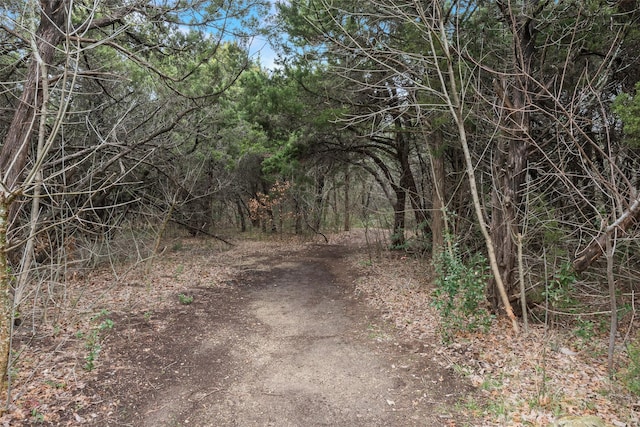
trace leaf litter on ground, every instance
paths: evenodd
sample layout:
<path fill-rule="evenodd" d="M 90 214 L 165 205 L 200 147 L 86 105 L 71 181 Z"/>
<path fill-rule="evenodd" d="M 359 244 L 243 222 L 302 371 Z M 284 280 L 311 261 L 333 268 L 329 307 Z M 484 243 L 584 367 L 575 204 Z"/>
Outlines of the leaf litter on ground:
<path fill-rule="evenodd" d="M 570 331 L 550 328 L 537 324 L 530 325 L 528 333 L 513 336 L 510 325 L 505 319 L 495 320 L 487 333 L 458 333 L 452 343 L 445 346 L 439 333 L 441 320 L 432 304 L 433 282 L 433 269 L 429 260 L 378 251 L 373 254 L 353 251 L 351 258 L 352 265 L 362 271 L 355 290 L 363 295 L 367 302 L 380 310 L 385 318 L 405 335 L 434 350 L 436 361 L 465 377 L 477 388 L 477 394 L 460 403 L 460 409 L 468 412 L 484 426 L 549 426 L 565 415 L 596 415 L 612 426 L 640 426 L 640 400 L 629 393 L 618 381 L 610 379 L 607 370 L 607 336 L 593 337 L 586 343 Z M 629 363 L 623 352 L 616 354 L 619 367 Z"/>
<path fill-rule="evenodd" d="M 466 412 L 482 426 L 548 426 L 564 415 L 597 415 L 613 426 L 638 426 L 639 403 L 615 381 L 609 379 L 606 367 L 606 337 L 596 337 L 586 344 L 567 331 L 532 325 L 528 333 L 515 337 L 505 320 L 496 320 L 487 333 L 458 334 L 450 345 L 441 344 L 439 315 L 432 306 L 433 270 L 429 260 L 386 251 L 382 234 L 363 235 L 362 230 L 330 236 L 330 244 L 353 246 L 349 260 L 360 275 L 355 284 L 355 292 L 380 311 L 382 317 L 409 339 L 417 343 L 419 355 L 429 357 L 467 379 L 477 389 L 454 409 Z M 100 331 L 97 343 L 105 347 L 95 360 L 96 369 L 83 369 L 87 355 L 87 336 L 96 328 L 95 315 L 116 317 L 123 312 L 136 312 L 155 322 L 153 312 L 178 302 L 178 294 L 189 294 L 199 287 L 228 288 L 244 273 L 243 260 L 248 254 L 264 253 L 265 258 L 278 251 L 295 250 L 297 245 L 306 243 L 296 238 L 264 241 L 244 241 L 232 249 L 197 238 L 179 238 L 173 249 L 154 259 L 150 269 L 146 262 L 114 268 L 109 266 L 74 276 L 64 283 L 52 283 L 42 289 L 40 298 L 49 299 L 48 310 L 35 309 L 15 333 L 9 410 L 0 417 L 0 426 L 12 426 L 26 424 L 75 425 L 89 423 L 101 413 L 107 413 L 116 409 L 104 405 L 101 397 L 91 393 L 87 385 L 97 380 L 100 368 L 108 363 L 108 330 Z M 617 354 L 618 364 L 625 365 L 624 354 Z M 388 339 L 383 330 L 375 338 Z M 115 373 L 119 366 L 110 366 Z"/>

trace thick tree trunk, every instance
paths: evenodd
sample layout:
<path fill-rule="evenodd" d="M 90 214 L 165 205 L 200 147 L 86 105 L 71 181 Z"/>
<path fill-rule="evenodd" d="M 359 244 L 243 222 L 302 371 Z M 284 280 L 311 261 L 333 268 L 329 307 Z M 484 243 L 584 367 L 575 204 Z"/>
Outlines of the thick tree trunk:
<path fill-rule="evenodd" d="M 494 179 L 494 186 L 492 194 L 492 217 L 491 236 L 504 289 L 510 298 L 518 294 L 517 269 L 517 237 L 520 233 L 520 213 L 522 209 L 522 188 L 525 181 L 527 165 L 527 151 L 530 122 L 530 92 L 531 66 L 535 51 L 535 30 L 532 16 L 527 15 L 536 4 L 536 0 L 526 0 L 524 7 L 524 13 L 516 18 L 510 4 L 498 2 L 507 22 L 512 26 L 515 65 L 514 76 L 515 84 L 509 86 L 501 84 L 496 85 L 497 93 L 503 104 L 503 114 L 506 125 L 495 156 L 493 175 Z M 488 298 L 495 310 L 499 310 L 501 299 L 494 279 L 488 290 Z"/>
<path fill-rule="evenodd" d="M 492 213 L 491 238 L 493 243 L 501 276 L 507 293 L 510 297 L 517 293 L 517 246 L 515 238 L 520 232 L 518 210 L 521 205 L 521 187 L 524 182 L 526 167 L 526 145 L 524 141 L 517 139 L 501 143 L 494 168 L 494 186 L 492 194 Z M 501 298 L 493 280 L 488 290 L 488 298 L 495 311 L 499 308 Z"/>
<path fill-rule="evenodd" d="M 31 139 L 35 124 L 36 112 L 40 109 L 42 98 L 40 94 L 41 68 L 38 60 L 32 58 L 29 64 L 24 88 L 10 125 L 0 152 L 0 167 L 3 190 L 8 193 L 16 191 L 20 183 L 20 178 L 23 173 L 28 157 Z M 47 66 L 52 63 L 56 47 L 61 42 L 63 34 L 60 30 L 65 26 L 69 0 L 41 0 L 40 4 L 42 8 L 40 22 L 35 36 L 36 44 L 38 50 L 37 54 L 42 62 Z"/>

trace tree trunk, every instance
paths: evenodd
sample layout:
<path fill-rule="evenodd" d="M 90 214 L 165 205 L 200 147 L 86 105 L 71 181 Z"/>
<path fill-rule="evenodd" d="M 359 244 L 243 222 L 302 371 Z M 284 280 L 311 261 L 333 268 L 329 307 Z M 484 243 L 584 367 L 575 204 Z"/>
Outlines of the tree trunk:
<path fill-rule="evenodd" d="M 402 130 L 402 125 L 398 118 L 396 121 L 396 132 L 395 145 L 397 160 L 400 167 L 400 174 L 399 185 L 405 190 L 405 194 L 408 195 L 409 201 L 415 217 L 417 229 L 423 233 L 428 224 L 426 214 L 420 196 L 418 192 L 416 182 L 411 167 L 409 159 L 410 153 L 410 145 L 405 134 Z"/>
<path fill-rule="evenodd" d="M 300 202 L 298 198 L 294 196 L 295 219 L 294 225 L 295 233 L 297 235 L 301 235 L 303 231 L 302 221 L 304 213 L 303 214 L 302 208 Z"/>
<path fill-rule="evenodd" d="M 510 319 L 514 333 L 519 333 L 519 327 L 501 277 L 495 251 L 495 245 L 488 231 L 476 181 L 474 164 L 471 157 L 464 120 L 465 115 L 458 92 L 454 63 L 448 44 L 448 37 L 444 22 L 441 18 L 438 22 L 439 40 L 442 44 L 444 53 L 446 57 L 446 74 L 449 85 L 449 89 L 446 93 L 449 108 L 458 130 L 458 138 L 464 153 L 465 167 L 477 221 L 485 241 L 492 273 L 495 281 L 495 286 L 499 293 L 506 315 Z M 434 42 L 430 47 L 435 51 Z"/>
<path fill-rule="evenodd" d="M 178 195 L 176 194 L 173 198 L 170 206 L 158 230 L 153 250 L 149 259 L 145 270 L 145 274 L 148 275 L 150 274 L 152 266 L 156 256 L 158 255 L 161 243 L 168 225 L 171 220 L 175 207 L 177 203 L 177 199 Z"/>
<path fill-rule="evenodd" d="M 614 376 L 613 363 L 615 348 L 615 342 L 617 331 L 617 308 L 616 293 L 614 273 L 615 233 L 614 236 L 608 236 L 606 240 L 607 275 L 608 286 L 609 288 L 611 313 L 610 320 L 610 331 L 608 353 L 608 371 L 611 379 Z"/>
<path fill-rule="evenodd" d="M 8 218 L 11 201 L 1 195 L 0 198 L 0 392 L 5 390 L 8 365 L 11 336 L 12 305 L 10 292 L 11 282 L 7 257 L 7 242 Z"/>
<path fill-rule="evenodd" d="M 391 244 L 392 248 L 397 249 L 404 247 L 405 243 L 405 230 L 406 222 L 405 218 L 406 196 L 406 190 L 401 186 L 394 186 L 396 197 L 396 201 L 394 205 L 394 221 L 393 230 L 391 238 Z"/>
<path fill-rule="evenodd" d="M 401 163 L 401 170 L 400 185 L 407 193 L 411 207 L 414 213 L 417 228 L 419 232 L 424 233 L 428 225 L 426 214 L 421 201 L 420 195 L 418 194 L 417 187 L 414 176 L 409 163 L 408 154 L 408 149 L 407 152 L 402 154 Z"/>
<path fill-rule="evenodd" d="M 496 83 L 497 94 L 502 103 L 502 115 L 506 124 L 495 155 L 493 175 L 491 239 L 493 243 L 501 278 L 507 295 L 511 298 L 517 294 L 517 245 L 516 238 L 520 233 L 520 221 L 519 212 L 523 212 L 522 199 L 522 191 L 527 169 L 527 151 L 530 123 L 530 92 L 531 66 L 535 51 L 535 31 L 533 19 L 529 14 L 536 5 L 537 0 L 526 0 L 523 6 L 523 13 L 516 17 L 510 3 L 497 2 L 513 34 L 514 70 L 514 84 L 507 86 L 504 82 Z M 494 279 L 488 290 L 488 298 L 495 311 L 499 310 L 501 299 Z"/>
<path fill-rule="evenodd" d="M 344 231 L 350 231 L 350 202 L 349 198 L 350 186 L 350 175 L 349 166 L 347 165 L 345 169 L 344 178 L 345 178 L 344 197 Z"/>
<path fill-rule="evenodd" d="M 29 64 L 23 91 L 4 140 L 0 154 L 0 168 L 3 191 L 9 193 L 16 191 L 20 184 L 20 178 L 27 162 L 31 138 L 34 129 L 36 113 L 41 107 L 42 97 L 40 93 L 41 68 L 38 60 L 32 58 Z M 35 37 L 38 52 L 34 52 L 46 66 L 51 65 L 56 47 L 61 41 L 64 34 L 60 31 L 65 26 L 69 0 L 41 0 L 40 4 L 42 8 L 40 22 Z"/>
<path fill-rule="evenodd" d="M 442 248 L 444 244 L 445 214 L 445 203 L 444 199 L 445 189 L 445 178 L 444 157 L 442 154 L 442 134 L 439 130 L 433 134 L 433 138 L 429 143 L 430 145 L 429 156 L 431 164 L 433 184 L 432 197 L 431 229 L 432 239 L 432 254 L 438 253 Z"/>
<path fill-rule="evenodd" d="M 236 205 L 238 212 L 240 223 L 240 230 L 243 234 L 247 229 L 245 213 L 242 205 L 240 197 L 239 196 L 236 200 Z"/>
<path fill-rule="evenodd" d="M 492 213 L 491 236 L 494 247 L 501 276 L 507 293 L 511 297 L 517 293 L 517 246 L 515 238 L 520 232 L 520 221 L 518 217 L 518 210 L 521 205 L 521 188 L 525 178 L 526 158 L 526 145 L 524 141 L 518 139 L 510 141 L 501 141 L 494 166 L 494 184 L 492 194 Z M 498 310 L 501 300 L 493 280 L 488 290 L 488 298 L 494 310 Z"/>
<path fill-rule="evenodd" d="M 339 231 L 340 221 L 340 212 L 338 200 L 338 185 L 335 174 L 332 178 L 332 182 L 333 181 L 331 194 L 332 202 L 333 222 L 334 223 L 333 227 L 335 231 Z"/>
<path fill-rule="evenodd" d="M 320 230 L 322 222 L 324 203 L 325 175 L 321 174 L 316 181 L 313 214 L 313 228 L 318 231 Z"/>
<path fill-rule="evenodd" d="M 0 151 L 0 391 L 5 390 L 11 337 L 11 324 L 13 303 L 11 297 L 11 279 L 7 257 L 7 237 L 10 230 L 10 223 L 16 215 L 18 204 L 13 202 L 20 192 L 23 177 L 27 163 L 37 114 L 42 106 L 43 99 L 41 82 L 53 60 L 55 51 L 63 36 L 69 4 L 69 0 L 40 0 L 41 10 L 40 23 L 34 36 L 34 51 L 30 59 L 22 93 L 10 124 Z"/>

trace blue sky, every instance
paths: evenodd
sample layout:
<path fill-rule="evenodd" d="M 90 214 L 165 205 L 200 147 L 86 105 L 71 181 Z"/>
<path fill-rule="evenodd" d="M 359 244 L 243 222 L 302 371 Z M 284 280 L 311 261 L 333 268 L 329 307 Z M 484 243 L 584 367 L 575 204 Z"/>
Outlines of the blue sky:
<path fill-rule="evenodd" d="M 237 40 L 237 36 L 244 33 L 241 20 L 222 16 L 218 22 L 220 26 L 216 24 L 202 28 L 197 25 L 199 14 L 198 12 L 191 12 L 190 16 L 181 16 L 186 23 L 193 19 L 197 23 L 194 25 L 216 37 L 220 35 L 221 28 L 224 28 L 225 34 L 223 38 L 229 41 Z M 249 40 L 249 54 L 251 58 L 256 60 L 259 58 L 261 63 L 264 68 L 271 69 L 275 68 L 275 62 L 277 55 L 266 36 L 262 35 L 257 35 Z M 255 9 L 250 12 L 250 17 L 257 20 L 261 26 L 266 27 L 269 25 L 269 20 L 277 13 L 276 4 L 276 0 L 267 0 L 270 5 L 269 12 L 265 14 L 260 14 Z M 187 32 L 194 28 L 192 25 L 183 25 L 181 30 Z"/>
<path fill-rule="evenodd" d="M 249 53 L 252 58 L 259 56 L 262 66 L 268 69 L 273 69 L 275 66 L 275 60 L 277 57 L 276 53 L 266 37 L 262 36 L 254 38 L 250 46 Z M 269 0 L 270 6 L 269 15 L 260 17 L 261 24 L 265 26 L 269 25 L 269 21 L 277 12 L 276 4 L 277 0 Z"/>
<path fill-rule="evenodd" d="M 260 58 L 260 62 L 263 67 L 269 69 L 275 69 L 275 60 L 277 57 L 277 53 L 273 49 L 268 40 L 264 37 L 257 37 L 253 39 L 253 40 L 249 48 L 249 53 L 251 58 L 254 59 Z"/>

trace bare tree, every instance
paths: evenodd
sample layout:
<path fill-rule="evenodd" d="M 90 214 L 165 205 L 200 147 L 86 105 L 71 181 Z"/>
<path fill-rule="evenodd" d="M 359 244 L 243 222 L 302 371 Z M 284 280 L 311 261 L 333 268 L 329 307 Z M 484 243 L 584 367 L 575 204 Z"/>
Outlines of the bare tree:
<path fill-rule="evenodd" d="M 518 328 L 503 282 L 495 252 L 495 244 L 490 237 L 475 176 L 475 166 L 471 156 L 465 121 L 468 113 L 465 101 L 472 79 L 470 70 L 460 56 L 461 48 L 451 43 L 458 38 L 447 30 L 453 9 L 446 10 L 439 1 L 426 6 L 419 2 L 400 3 L 382 0 L 369 3 L 361 10 L 326 2 L 320 2 L 320 14 L 327 19 L 331 19 L 331 23 L 310 21 L 331 45 L 333 54 L 346 59 L 341 61 L 334 61 L 333 68 L 348 81 L 375 97 L 381 97 L 390 92 L 395 95 L 394 102 L 383 104 L 377 109 L 372 106 L 369 112 L 356 114 L 346 119 L 353 124 L 370 120 L 380 128 L 376 132 L 384 133 L 395 117 L 401 117 L 411 110 L 425 111 L 434 110 L 447 113 L 455 125 L 458 141 L 464 153 L 467 176 L 479 227 L 484 237 L 489 259 L 504 310 L 512 321 L 514 331 Z M 402 34 L 393 31 L 407 31 L 413 39 L 402 39 Z M 353 73 L 362 64 L 370 64 L 369 68 Z M 396 43 L 396 37 L 405 41 L 405 45 Z M 416 39 L 423 41 L 420 45 L 413 45 Z M 438 185 L 436 192 L 442 192 L 442 186 Z M 421 118 L 419 125 L 424 126 L 426 122 Z M 432 163 L 436 164 L 438 160 L 432 157 Z M 334 30 L 327 31 L 327 26 Z M 381 164 L 382 171 L 386 165 Z"/>
<path fill-rule="evenodd" d="M 133 172 L 151 160 L 156 152 L 168 152 L 184 141 L 172 142 L 184 120 L 208 102 L 213 102 L 235 82 L 248 63 L 245 40 L 235 44 L 223 41 L 229 14 L 241 20 L 260 2 L 238 2 L 213 14 L 206 11 L 204 2 L 168 2 L 161 4 L 144 0 L 105 3 L 101 2 L 78 3 L 65 0 L 47 0 L 42 2 L 30 1 L 19 11 L 8 4 L 1 7 L 3 22 L 0 28 L 3 37 L 21 47 L 22 58 L 16 64 L 27 64 L 22 77 L 20 65 L 10 68 L 16 81 L 2 84 L 6 93 L 15 93 L 15 100 L 7 99 L 8 109 L 13 111 L 0 151 L 0 314 L 0 388 L 4 388 L 9 352 L 14 305 L 23 301 L 35 264 L 42 262 L 41 252 L 55 260 L 54 247 L 41 251 L 40 242 L 47 240 L 61 250 L 71 246 L 72 233 L 91 233 L 105 237 L 108 226 L 124 219 L 128 206 L 140 202 L 135 192 L 126 189 L 141 183 Z M 185 12 L 198 11 L 199 21 L 181 22 Z M 206 84 L 196 84 L 204 68 L 217 70 L 208 75 Z M 250 27 L 237 33 L 238 38 L 249 37 Z M 170 54 L 173 62 L 170 67 L 162 61 Z M 50 238 L 66 224 L 59 238 Z M 186 32 L 178 25 L 190 26 L 194 31 Z M 205 28 L 210 36 L 203 37 L 198 31 Z M 15 273 L 9 274 L 11 261 Z"/>

